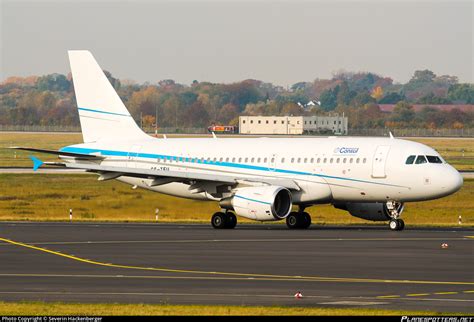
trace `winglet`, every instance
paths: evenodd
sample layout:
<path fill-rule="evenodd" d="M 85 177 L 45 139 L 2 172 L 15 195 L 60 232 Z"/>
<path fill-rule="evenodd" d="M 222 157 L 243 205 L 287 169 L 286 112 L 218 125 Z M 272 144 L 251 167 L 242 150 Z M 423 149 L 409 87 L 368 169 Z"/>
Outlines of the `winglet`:
<path fill-rule="evenodd" d="M 36 171 L 43 163 L 44 162 L 39 159 L 35 157 L 30 155 L 29 157 L 30 157 L 33 162 L 33 170 Z"/>

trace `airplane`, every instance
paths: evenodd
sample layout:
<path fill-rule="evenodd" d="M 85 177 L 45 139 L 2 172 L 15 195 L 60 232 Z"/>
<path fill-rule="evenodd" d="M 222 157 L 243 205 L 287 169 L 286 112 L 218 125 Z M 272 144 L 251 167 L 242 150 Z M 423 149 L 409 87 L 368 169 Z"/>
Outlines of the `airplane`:
<path fill-rule="evenodd" d="M 178 197 L 217 202 L 222 210 L 212 215 L 211 224 L 215 229 L 233 229 L 236 225 L 238 216 L 261 222 L 285 220 L 289 229 L 307 229 L 311 224 L 311 217 L 304 209 L 319 204 L 329 204 L 347 211 L 350 215 L 367 220 L 388 222 L 389 230 L 403 230 L 405 225 L 401 217 L 405 203 L 435 199 L 450 195 L 459 190 L 463 183 L 462 176 L 432 148 L 416 142 L 389 137 L 374 137 L 236 138 L 191 138 L 158 138 L 147 135 L 140 129 L 90 52 L 85 50 L 68 51 L 83 139 L 83 143 L 63 147 L 59 151 L 25 147 L 12 147 L 16 149 L 55 154 L 63 161 L 44 164 L 84 170 L 97 174 L 99 182 L 114 179 L 134 186 Z M 32 157 L 35 170 L 44 163 L 37 158 Z"/>

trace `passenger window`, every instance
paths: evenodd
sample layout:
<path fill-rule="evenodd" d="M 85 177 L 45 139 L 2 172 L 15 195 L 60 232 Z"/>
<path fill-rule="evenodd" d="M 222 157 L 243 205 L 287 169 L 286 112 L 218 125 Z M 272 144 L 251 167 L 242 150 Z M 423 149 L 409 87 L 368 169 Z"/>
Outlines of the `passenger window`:
<path fill-rule="evenodd" d="M 257 158 L 257 163 L 260 163 L 261 158 Z"/>
<path fill-rule="evenodd" d="M 281 163 L 284 163 L 285 162 L 285 158 L 282 158 L 281 161 Z"/>
<path fill-rule="evenodd" d="M 340 158 L 337 158 L 336 161 L 336 163 L 339 163 L 340 162 Z"/>
<path fill-rule="evenodd" d="M 267 163 L 267 158 L 264 158 L 263 162 L 266 163 Z"/>
<path fill-rule="evenodd" d="M 356 161 L 357 165 L 360 161 L 360 158 L 357 158 Z"/>
<path fill-rule="evenodd" d="M 311 164 L 314 163 L 314 158 L 311 158 L 310 162 Z"/>
<path fill-rule="evenodd" d="M 248 158 L 246 156 L 245 160 L 245 163 L 248 163 Z"/>
<path fill-rule="evenodd" d="M 235 163 L 235 157 L 232 158 L 232 163 Z"/>
<path fill-rule="evenodd" d="M 226 158 L 225 161 L 228 162 L 229 162 L 229 158 Z"/>
<path fill-rule="evenodd" d="M 414 161 L 416 157 L 415 155 L 411 155 L 407 158 L 406 163 L 407 164 L 413 164 Z"/>
<path fill-rule="evenodd" d="M 240 156 L 238 159 L 239 164 L 240 163 L 242 162 L 242 158 Z"/>
<path fill-rule="evenodd" d="M 437 156 L 426 156 L 426 159 L 427 157 L 429 163 L 442 163 L 442 160 Z"/>
<path fill-rule="evenodd" d="M 307 158 L 304 158 L 304 161 L 302 162 L 307 163 Z"/>
<path fill-rule="evenodd" d="M 317 158 L 317 163 L 319 164 L 321 160 L 319 159 L 321 158 Z"/>
<path fill-rule="evenodd" d="M 416 164 L 422 164 L 427 163 L 427 161 L 425 157 L 426 156 L 420 155 L 419 155 L 416 160 L 415 163 Z"/>
<path fill-rule="evenodd" d="M 301 163 L 301 158 L 298 158 L 297 161 L 297 163 Z"/>
<path fill-rule="evenodd" d="M 343 158 L 343 163 L 346 163 L 347 160 L 345 159 L 347 158 Z"/>
<path fill-rule="evenodd" d="M 294 163 L 294 158 L 291 158 L 291 163 Z"/>
<path fill-rule="evenodd" d="M 352 165 L 353 162 L 353 158 L 350 158 L 350 162 Z"/>
<path fill-rule="evenodd" d="M 330 161 L 330 163 L 333 163 L 333 158 L 331 158 Z"/>
<path fill-rule="evenodd" d="M 365 157 L 363 160 L 364 165 L 365 164 L 367 159 Z"/>
<path fill-rule="evenodd" d="M 323 163 L 326 163 L 327 162 L 327 158 L 324 158 Z"/>
<path fill-rule="evenodd" d="M 255 158 L 251 158 L 251 163 L 254 163 Z"/>

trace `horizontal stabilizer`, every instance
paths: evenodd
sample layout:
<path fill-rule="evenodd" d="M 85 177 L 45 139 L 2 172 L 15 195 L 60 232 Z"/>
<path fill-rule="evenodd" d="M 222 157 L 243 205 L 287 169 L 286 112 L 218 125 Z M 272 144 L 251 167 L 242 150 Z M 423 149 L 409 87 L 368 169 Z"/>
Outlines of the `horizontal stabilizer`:
<path fill-rule="evenodd" d="M 55 150 L 41 149 L 36 148 L 18 147 L 10 147 L 10 149 L 24 150 L 27 151 L 37 152 L 49 154 L 53 154 L 57 155 L 68 156 L 83 159 L 100 160 L 104 158 L 101 156 L 86 154 L 59 151 Z"/>
<path fill-rule="evenodd" d="M 33 156 L 29 156 L 30 158 L 33 162 L 33 170 L 36 171 L 43 163 L 44 162 L 39 159 Z"/>

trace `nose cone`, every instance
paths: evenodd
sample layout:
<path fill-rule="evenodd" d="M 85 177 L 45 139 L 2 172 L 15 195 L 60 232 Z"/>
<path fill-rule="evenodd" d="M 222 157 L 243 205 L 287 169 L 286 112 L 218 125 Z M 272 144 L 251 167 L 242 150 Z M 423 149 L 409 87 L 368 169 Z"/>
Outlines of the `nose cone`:
<path fill-rule="evenodd" d="M 441 181 L 442 182 L 442 186 L 441 187 L 446 195 L 452 194 L 453 193 L 457 191 L 462 187 L 463 183 L 463 178 L 461 174 L 455 169 L 453 167 L 449 166 L 449 168 L 443 173 L 443 177 Z"/>

